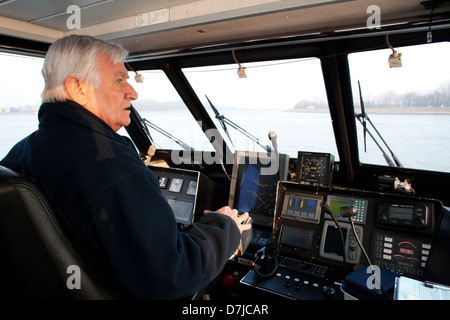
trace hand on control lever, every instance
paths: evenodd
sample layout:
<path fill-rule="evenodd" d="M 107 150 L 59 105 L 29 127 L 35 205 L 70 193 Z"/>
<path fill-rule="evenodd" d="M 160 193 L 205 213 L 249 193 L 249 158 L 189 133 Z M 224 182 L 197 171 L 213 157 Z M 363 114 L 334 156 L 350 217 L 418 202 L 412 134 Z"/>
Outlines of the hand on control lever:
<path fill-rule="evenodd" d="M 238 227 L 241 234 L 243 232 L 251 229 L 252 225 L 246 223 L 249 219 L 249 214 L 246 212 L 238 217 L 238 210 L 236 209 L 232 209 L 228 206 L 225 206 L 215 211 L 216 212 L 220 214 L 226 215 L 233 219 Z M 207 214 L 211 212 L 210 210 L 205 210 L 203 214 Z"/>

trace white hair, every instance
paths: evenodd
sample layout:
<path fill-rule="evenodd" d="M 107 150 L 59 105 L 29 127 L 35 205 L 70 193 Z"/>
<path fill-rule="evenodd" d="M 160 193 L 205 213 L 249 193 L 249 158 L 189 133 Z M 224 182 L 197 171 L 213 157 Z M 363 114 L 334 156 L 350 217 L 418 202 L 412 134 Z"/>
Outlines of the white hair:
<path fill-rule="evenodd" d="M 100 80 L 100 72 L 97 66 L 97 56 L 105 53 L 113 64 L 123 62 L 128 55 L 127 50 L 117 44 L 108 43 L 90 36 L 78 35 L 71 35 L 57 40 L 50 46 L 46 55 L 42 71 L 45 82 L 45 87 L 42 93 L 42 102 L 57 101 L 65 101 L 67 94 L 64 83 L 69 76 L 73 76 L 85 82 L 94 88 L 98 88 Z"/>

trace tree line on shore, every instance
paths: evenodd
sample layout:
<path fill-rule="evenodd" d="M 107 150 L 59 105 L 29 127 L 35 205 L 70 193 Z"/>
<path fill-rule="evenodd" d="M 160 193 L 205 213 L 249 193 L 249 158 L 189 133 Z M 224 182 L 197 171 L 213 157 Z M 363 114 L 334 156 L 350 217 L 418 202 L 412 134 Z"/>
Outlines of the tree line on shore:
<path fill-rule="evenodd" d="M 432 107 L 437 108 L 450 108 L 450 79 L 432 92 L 415 92 L 413 91 L 400 94 L 392 90 L 380 95 L 374 95 L 366 94 L 363 96 L 365 108 L 428 108 Z M 177 101 L 159 101 L 152 99 L 138 99 L 132 103 L 138 111 L 171 110 L 185 110 L 185 105 L 181 100 Z M 302 99 L 293 106 L 293 110 L 312 109 L 321 109 L 328 108 L 328 103 L 322 99 Z M 23 113 L 38 112 L 40 105 L 10 106 L 0 105 L 0 113 Z M 359 108 L 359 97 L 354 97 L 355 108 Z"/>
<path fill-rule="evenodd" d="M 437 108 L 450 108 L 450 79 L 434 90 L 429 92 L 418 92 L 412 91 L 400 94 L 392 90 L 380 95 L 376 95 L 364 94 L 363 99 L 365 108 L 428 108 L 432 107 Z M 328 108 L 328 104 L 324 101 L 318 100 L 306 100 L 299 101 L 293 108 L 296 109 Z M 359 96 L 355 96 L 354 101 L 355 107 L 360 107 Z"/>

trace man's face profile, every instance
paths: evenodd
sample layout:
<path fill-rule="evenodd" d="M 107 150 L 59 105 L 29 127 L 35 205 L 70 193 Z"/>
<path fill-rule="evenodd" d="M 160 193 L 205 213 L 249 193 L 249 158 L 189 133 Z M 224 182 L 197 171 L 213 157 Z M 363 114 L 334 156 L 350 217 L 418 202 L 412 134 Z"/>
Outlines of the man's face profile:
<path fill-rule="evenodd" d="M 111 62 L 109 57 L 105 54 L 98 54 L 96 67 L 100 76 L 100 81 L 99 85 L 96 89 L 85 83 L 73 77 L 69 77 L 66 81 L 66 88 L 68 92 L 68 98 L 73 100 L 83 106 L 101 119 L 115 131 L 118 131 L 121 127 L 130 125 L 130 112 L 131 101 L 137 99 L 138 94 L 128 82 L 128 72 L 123 63 L 124 62 L 115 63 Z"/>

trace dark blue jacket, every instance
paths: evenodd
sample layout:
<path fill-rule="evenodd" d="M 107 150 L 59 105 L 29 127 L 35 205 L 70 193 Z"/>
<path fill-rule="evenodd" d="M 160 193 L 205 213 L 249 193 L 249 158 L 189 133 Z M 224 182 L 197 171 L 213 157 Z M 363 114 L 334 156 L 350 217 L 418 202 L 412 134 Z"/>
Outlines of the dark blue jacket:
<path fill-rule="evenodd" d="M 216 213 L 209 214 L 183 231 L 178 231 L 173 211 L 161 194 L 157 178 L 143 163 L 129 140 L 119 135 L 100 119 L 73 101 L 69 100 L 62 103 L 44 103 L 39 110 L 39 129 L 16 145 L 0 163 L 29 178 L 42 190 L 71 236 L 74 246 L 81 250 L 81 254 L 95 269 L 112 267 L 112 271 L 129 294 L 137 299 L 174 299 L 189 296 L 205 286 L 219 274 L 229 257 L 233 254 L 239 243 L 239 231 L 232 218 Z"/>

